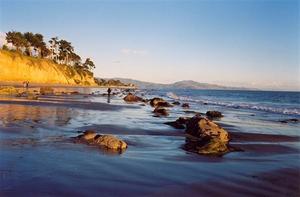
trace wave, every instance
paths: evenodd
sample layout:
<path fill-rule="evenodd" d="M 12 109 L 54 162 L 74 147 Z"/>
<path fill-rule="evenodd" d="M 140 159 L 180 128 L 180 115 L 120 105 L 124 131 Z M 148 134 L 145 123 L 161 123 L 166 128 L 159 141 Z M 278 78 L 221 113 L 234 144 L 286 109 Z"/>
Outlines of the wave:
<path fill-rule="evenodd" d="M 175 93 L 171 92 L 167 92 L 166 96 L 167 94 L 167 98 L 168 97 L 172 99 L 179 100 L 180 99 Z"/>
<path fill-rule="evenodd" d="M 167 94 L 168 99 L 169 98 L 174 99 L 182 101 L 193 102 L 203 104 L 213 105 L 220 106 L 237 109 L 247 109 L 261 111 L 276 113 L 291 115 L 300 115 L 300 109 L 296 108 L 290 108 L 271 106 L 257 105 L 257 103 L 248 103 L 228 102 L 224 102 L 211 100 L 201 99 L 195 99 L 185 96 L 177 96 L 175 93 L 169 92 Z"/>

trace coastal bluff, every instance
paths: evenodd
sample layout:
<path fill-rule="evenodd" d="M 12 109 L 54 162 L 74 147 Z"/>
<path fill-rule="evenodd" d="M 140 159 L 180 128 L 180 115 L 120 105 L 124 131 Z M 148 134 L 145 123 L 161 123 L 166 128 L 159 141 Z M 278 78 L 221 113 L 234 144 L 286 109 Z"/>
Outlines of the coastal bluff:
<path fill-rule="evenodd" d="M 76 70 L 75 68 L 65 65 L 57 64 L 52 61 L 48 59 L 44 59 L 33 57 L 25 56 L 19 53 L 5 50 L 0 50 L 0 82 L 19 82 L 28 81 L 31 83 L 52 84 L 75 85 L 97 85 L 94 78 L 92 73 L 88 71 L 80 70 Z"/>

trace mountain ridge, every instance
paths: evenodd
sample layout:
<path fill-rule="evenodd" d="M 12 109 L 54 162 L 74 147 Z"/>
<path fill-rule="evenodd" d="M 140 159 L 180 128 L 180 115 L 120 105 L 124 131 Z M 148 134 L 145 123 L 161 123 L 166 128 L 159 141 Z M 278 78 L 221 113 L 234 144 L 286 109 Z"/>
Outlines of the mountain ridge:
<path fill-rule="evenodd" d="M 160 83 L 156 83 L 143 81 L 127 78 L 106 78 L 109 79 L 119 80 L 122 82 L 128 84 L 130 83 L 135 85 L 136 86 L 141 89 L 160 89 L 164 88 L 175 89 L 205 89 L 224 90 L 254 90 L 254 89 L 242 87 L 234 87 L 218 85 L 217 84 L 203 83 L 191 80 L 185 80 L 177 81 L 173 83 L 166 84 Z"/>

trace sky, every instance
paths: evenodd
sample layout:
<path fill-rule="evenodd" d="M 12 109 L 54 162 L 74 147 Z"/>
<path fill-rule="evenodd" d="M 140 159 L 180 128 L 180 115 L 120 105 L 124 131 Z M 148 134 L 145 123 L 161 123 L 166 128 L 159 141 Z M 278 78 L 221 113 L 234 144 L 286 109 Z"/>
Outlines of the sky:
<path fill-rule="evenodd" d="M 4 32 L 14 30 L 24 32 L 30 31 L 43 34 L 47 40 L 55 36 L 70 41 L 79 55 L 85 58 L 90 56 L 98 68 L 94 69 L 95 76 L 104 78 L 121 77 L 153 82 L 168 83 L 183 80 L 191 80 L 229 86 L 239 86 L 266 89 L 291 90 L 300 90 L 300 41 L 299 37 L 300 27 L 300 5 L 299 0 L 165 0 L 37 0 L 0 0 L 0 39 L 3 43 Z"/>

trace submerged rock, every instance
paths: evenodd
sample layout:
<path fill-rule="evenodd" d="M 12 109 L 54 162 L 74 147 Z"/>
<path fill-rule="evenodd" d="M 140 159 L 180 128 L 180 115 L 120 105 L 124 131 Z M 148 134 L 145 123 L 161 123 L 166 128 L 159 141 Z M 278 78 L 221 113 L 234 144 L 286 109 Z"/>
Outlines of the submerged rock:
<path fill-rule="evenodd" d="M 150 101 L 150 105 L 153 107 L 173 107 L 173 105 L 172 105 L 166 101 L 164 99 L 155 97 L 156 98 L 151 99 Z"/>
<path fill-rule="evenodd" d="M 207 117 L 211 119 L 218 118 L 219 118 L 223 117 L 222 113 L 218 111 L 207 111 L 206 114 Z"/>
<path fill-rule="evenodd" d="M 112 135 L 101 135 L 92 130 L 88 130 L 84 132 L 82 133 L 84 134 L 79 135 L 73 139 L 77 143 L 84 143 L 90 145 L 95 145 L 100 147 L 104 147 L 108 149 L 124 151 L 127 147 L 127 143 L 122 140 Z"/>
<path fill-rule="evenodd" d="M 161 107 L 156 107 L 153 112 L 153 114 L 154 112 L 156 116 L 168 116 L 169 114 L 167 110 L 165 108 Z"/>
<path fill-rule="evenodd" d="M 188 121 L 190 118 L 184 117 L 179 117 L 176 121 L 168 122 L 163 123 L 170 126 L 171 126 L 177 129 L 185 129 L 185 126 Z"/>
<path fill-rule="evenodd" d="M 190 108 L 189 103 L 183 103 L 182 106 L 184 108 Z"/>
<path fill-rule="evenodd" d="M 228 144 L 228 143 L 230 139 L 228 132 L 224 129 L 215 123 L 211 121 L 206 118 L 199 116 L 201 115 L 196 115 L 187 122 L 186 129 L 186 133 L 190 135 L 191 135 L 191 137 L 195 142 L 196 146 L 194 146 L 194 150 L 198 153 L 203 154 L 222 155 L 230 151 Z"/>
<path fill-rule="evenodd" d="M 128 93 L 127 96 L 126 96 L 122 99 L 127 102 L 140 102 L 144 101 L 144 99 L 135 95 L 131 93 Z"/>
<path fill-rule="evenodd" d="M 289 119 L 281 120 L 279 122 L 283 123 L 287 123 L 292 122 L 290 123 L 295 123 L 299 122 L 299 119 L 293 118 Z"/>
<path fill-rule="evenodd" d="M 171 104 L 176 105 L 180 105 L 181 103 L 177 101 L 175 101 Z"/>
<path fill-rule="evenodd" d="M 54 94 L 54 89 L 51 87 L 41 87 L 40 90 L 40 94 L 43 95 L 50 95 Z"/>

